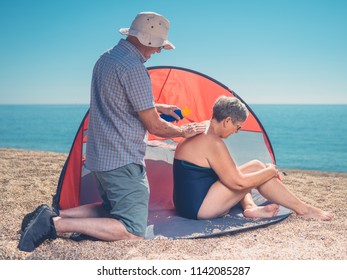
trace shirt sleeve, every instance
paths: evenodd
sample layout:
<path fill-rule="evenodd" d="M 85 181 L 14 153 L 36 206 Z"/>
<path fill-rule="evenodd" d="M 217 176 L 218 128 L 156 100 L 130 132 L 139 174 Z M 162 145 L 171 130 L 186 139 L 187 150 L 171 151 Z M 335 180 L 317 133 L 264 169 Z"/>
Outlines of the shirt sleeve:
<path fill-rule="evenodd" d="M 155 107 L 154 99 L 153 98 L 152 87 L 149 75 L 147 70 L 142 64 L 141 67 L 134 67 L 128 70 L 124 76 L 123 75 L 125 91 L 127 95 L 129 100 L 133 106 L 134 110 L 137 112 L 141 111 Z"/>

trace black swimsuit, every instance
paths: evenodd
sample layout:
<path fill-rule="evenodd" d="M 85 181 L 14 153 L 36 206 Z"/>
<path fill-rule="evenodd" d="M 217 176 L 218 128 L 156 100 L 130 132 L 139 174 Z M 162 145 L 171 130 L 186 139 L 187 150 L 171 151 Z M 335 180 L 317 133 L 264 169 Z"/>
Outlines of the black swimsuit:
<path fill-rule="evenodd" d="M 201 205 L 208 191 L 214 182 L 215 183 L 218 179 L 217 174 L 210 168 L 202 167 L 182 160 L 174 159 L 173 167 L 174 187 L 173 197 L 175 206 L 179 214 L 187 218 L 197 219 L 197 215 Z"/>

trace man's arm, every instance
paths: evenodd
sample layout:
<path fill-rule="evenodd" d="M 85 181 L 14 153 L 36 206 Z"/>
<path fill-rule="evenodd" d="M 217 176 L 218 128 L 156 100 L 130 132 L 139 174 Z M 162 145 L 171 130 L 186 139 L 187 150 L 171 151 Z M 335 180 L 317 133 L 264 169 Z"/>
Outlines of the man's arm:
<path fill-rule="evenodd" d="M 157 136 L 166 138 L 179 137 L 189 138 L 205 131 L 206 127 L 204 123 L 192 123 L 180 126 L 180 127 L 174 125 L 161 119 L 156 108 L 149 109 L 138 112 L 140 118 L 147 130 L 152 134 Z"/>

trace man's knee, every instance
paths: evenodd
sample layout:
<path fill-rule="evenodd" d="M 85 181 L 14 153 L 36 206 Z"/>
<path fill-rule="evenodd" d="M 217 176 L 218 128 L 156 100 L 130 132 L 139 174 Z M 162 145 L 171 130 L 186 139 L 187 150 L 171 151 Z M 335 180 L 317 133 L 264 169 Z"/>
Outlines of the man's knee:
<path fill-rule="evenodd" d="M 116 242 L 116 239 L 127 240 L 142 240 L 145 238 L 142 236 L 140 236 L 130 232 L 124 227 L 120 233 L 115 233 L 114 236 Z M 122 236 L 121 237 L 121 238 L 118 237 Z"/>

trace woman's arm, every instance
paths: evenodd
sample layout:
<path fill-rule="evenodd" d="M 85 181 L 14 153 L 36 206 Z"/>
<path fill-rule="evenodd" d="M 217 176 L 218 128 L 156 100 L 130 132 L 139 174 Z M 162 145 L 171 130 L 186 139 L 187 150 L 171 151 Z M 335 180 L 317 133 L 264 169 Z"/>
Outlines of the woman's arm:
<path fill-rule="evenodd" d="M 231 189 L 238 190 L 248 190 L 257 187 L 267 181 L 278 175 L 276 167 L 272 164 L 268 165 L 263 169 L 252 173 L 243 174 L 236 165 L 229 153 L 228 149 L 223 141 L 212 136 L 209 140 L 210 142 L 209 149 L 207 149 L 207 158 L 211 167 L 215 171 L 219 178 L 222 183 Z"/>

